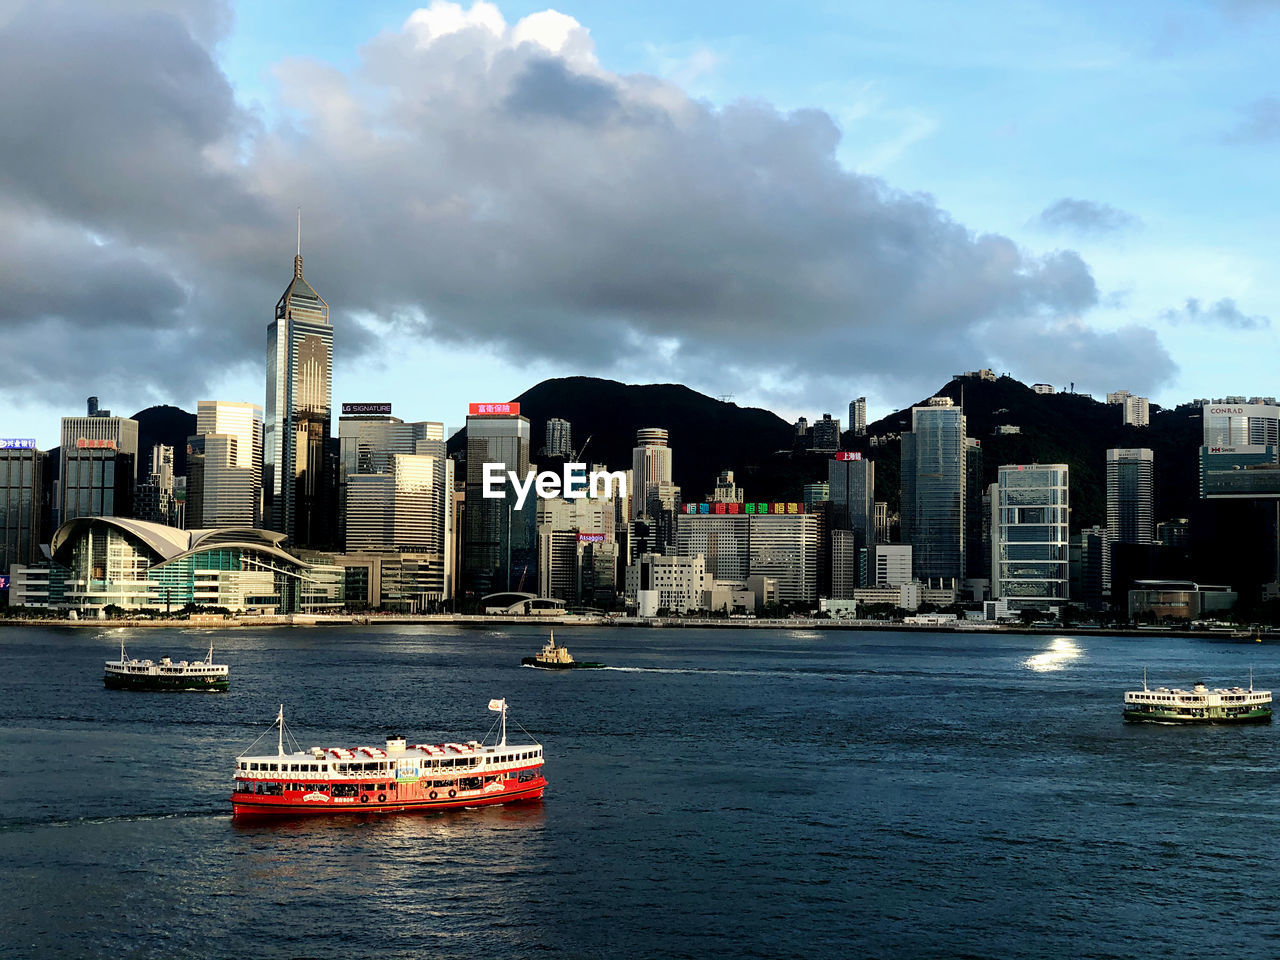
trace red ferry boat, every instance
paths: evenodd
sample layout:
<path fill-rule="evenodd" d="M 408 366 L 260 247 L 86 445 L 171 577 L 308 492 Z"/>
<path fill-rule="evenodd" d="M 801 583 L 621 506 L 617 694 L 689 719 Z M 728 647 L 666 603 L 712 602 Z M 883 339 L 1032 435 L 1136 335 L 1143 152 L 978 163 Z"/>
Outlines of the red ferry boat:
<path fill-rule="evenodd" d="M 291 816 L 317 814 L 368 813 L 385 814 L 538 800 L 547 785 L 542 771 L 543 751 L 539 743 L 508 744 L 505 700 L 490 700 L 489 708 L 501 714 L 501 735 L 495 746 L 473 740 L 465 743 L 409 744 L 401 736 L 387 739 L 384 747 L 320 748 L 300 749 L 285 729 L 283 705 L 272 729 L 278 729 L 277 753 L 261 755 L 248 754 L 237 757 L 232 802 L 233 817 Z"/>

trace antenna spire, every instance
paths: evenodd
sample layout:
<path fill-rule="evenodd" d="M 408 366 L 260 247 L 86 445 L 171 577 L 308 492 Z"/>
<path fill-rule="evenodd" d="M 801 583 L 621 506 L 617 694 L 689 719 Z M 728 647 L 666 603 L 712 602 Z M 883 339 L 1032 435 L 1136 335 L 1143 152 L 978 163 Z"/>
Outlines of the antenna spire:
<path fill-rule="evenodd" d="M 301 223 L 300 204 L 297 208 L 297 253 L 295 257 L 295 277 L 300 279 L 303 275 L 303 260 L 301 254 Z"/>

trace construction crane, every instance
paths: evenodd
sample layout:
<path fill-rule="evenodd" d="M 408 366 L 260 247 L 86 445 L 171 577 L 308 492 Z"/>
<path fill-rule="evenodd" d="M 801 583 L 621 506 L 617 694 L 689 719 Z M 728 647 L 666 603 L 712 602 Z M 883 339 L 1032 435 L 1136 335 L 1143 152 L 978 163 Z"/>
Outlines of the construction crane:
<path fill-rule="evenodd" d="M 594 435 L 588 435 L 582 446 L 574 457 L 575 462 L 583 462 L 582 458 L 593 436 Z"/>

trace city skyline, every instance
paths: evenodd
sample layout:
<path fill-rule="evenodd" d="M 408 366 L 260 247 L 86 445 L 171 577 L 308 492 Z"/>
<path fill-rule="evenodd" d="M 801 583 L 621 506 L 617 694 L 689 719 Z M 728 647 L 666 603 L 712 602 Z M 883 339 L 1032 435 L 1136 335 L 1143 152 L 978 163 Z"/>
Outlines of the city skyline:
<path fill-rule="evenodd" d="M 26 70 L 24 89 L 74 122 L 29 132 L 15 113 L 10 129 L 32 147 L 3 161 L 0 207 L 14 229 L 0 261 L 25 280 L 9 308 L 10 375 L 4 387 L 11 411 L 47 449 L 61 417 L 91 391 L 121 410 L 214 397 L 261 404 L 261 305 L 276 295 L 301 204 L 304 246 L 334 308 L 335 399 L 382 399 L 457 427 L 475 394 L 513 397 L 545 377 L 589 372 L 629 382 L 675 381 L 788 415 L 840 414 L 854 397 L 868 396 L 868 420 L 918 401 L 949 374 L 990 365 L 1023 380 L 1102 393 L 1126 389 L 1165 405 L 1206 395 L 1278 393 L 1263 363 L 1276 301 L 1264 204 L 1255 204 L 1278 133 L 1263 64 L 1280 25 L 1264 4 L 1215 2 L 1122 19 L 1051 2 L 1028 12 L 993 3 L 959 16 L 908 3 L 887 23 L 867 13 L 769 11 L 712 4 L 696 11 L 660 4 L 629 12 L 583 2 L 556 13 L 528 4 L 322 6 L 308 18 L 294 5 L 181 8 L 34 6 L 0 16 L 6 70 Z M 433 70 L 470 96 L 490 82 L 505 92 L 499 102 L 477 100 L 468 125 L 489 138 L 494 162 L 470 170 L 429 151 L 458 146 L 457 98 L 429 80 Z M 903 275 L 874 260 L 887 300 L 871 302 L 848 257 L 876 239 L 875 224 L 906 226 Z M 373 114 L 378 95 L 414 109 L 427 138 L 410 138 L 407 157 L 430 174 L 409 177 L 371 121 L 406 131 L 407 113 Z M 601 193 L 586 174 L 613 160 L 608 144 L 624 130 L 655 148 L 652 171 L 623 163 Z M 92 89 L 99 148 L 88 161 L 59 131 L 82 128 L 70 92 Z M 351 122 L 383 176 L 370 181 L 337 146 L 338 123 Z M 55 76 L 23 54 L 56 43 L 84 54 Z M 760 274 L 775 285 L 748 287 L 754 306 L 726 321 L 724 290 Z M 640 204 L 658 214 L 663 243 L 622 244 L 614 230 L 642 240 Z M 51 271 L 53 249 L 79 262 L 74 284 Z M 712 181 L 736 190 L 733 209 L 706 204 Z M 740 208 L 766 213 L 767 236 L 743 231 Z M 742 259 L 736 235 L 763 240 L 763 262 Z M 699 271 L 653 254 L 688 234 L 678 253 Z M 818 189 L 836 200 L 824 217 L 806 203 Z M 646 121 L 660 115 L 680 121 L 666 140 Z M 467 50 L 485 54 L 479 76 L 459 66 Z M 960 280 L 990 267 L 997 279 L 976 289 Z M 546 155 L 567 157 L 563 180 L 549 177 Z M 61 335 L 82 348 L 53 355 L 46 343 Z M 769 332 L 784 329 L 796 350 L 776 351 Z M 1131 132 L 1119 120 L 1140 105 L 1146 120 Z M 958 273 L 924 277 L 924 263 L 949 264 Z M 644 192 L 655 175 L 684 191 Z M 997 86 L 1006 100 L 1001 115 L 985 106 Z M 583 242 L 601 250 L 575 273 Z M 425 384 L 416 374 L 425 362 L 442 371 Z M 484 265 L 497 253 L 510 268 L 498 275 Z M 517 157 L 516 139 L 544 147 Z M 487 296 L 521 307 L 495 312 Z M 520 171 L 520 190 L 497 186 Z"/>

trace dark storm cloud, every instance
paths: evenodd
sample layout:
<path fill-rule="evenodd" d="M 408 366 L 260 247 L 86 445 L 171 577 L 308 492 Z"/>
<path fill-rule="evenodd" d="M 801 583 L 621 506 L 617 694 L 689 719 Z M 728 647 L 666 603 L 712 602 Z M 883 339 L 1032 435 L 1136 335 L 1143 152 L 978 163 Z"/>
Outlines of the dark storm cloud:
<path fill-rule="evenodd" d="M 1116 233 L 1140 225 L 1137 217 L 1104 203 L 1063 197 L 1049 206 L 1036 217 L 1034 223 L 1042 229 L 1072 233 L 1081 236 L 1095 236 Z"/>
<path fill-rule="evenodd" d="M 705 382 L 727 370 L 741 382 L 927 384 L 996 361 L 1040 379 L 1046 366 L 1146 369 L 1152 388 L 1174 368 L 1154 333 L 1144 327 L 1101 333 L 1080 320 L 1100 299 L 1088 266 L 1072 251 L 1035 255 L 1000 235 L 976 233 L 951 219 L 933 200 L 848 171 L 835 159 L 841 133 L 827 113 L 743 102 L 716 109 L 653 77 L 612 75 L 595 61 L 588 33 L 567 17 L 546 11 L 509 27 L 485 4 L 465 11 L 438 4 L 364 47 L 362 68 L 349 75 L 310 60 L 288 61 L 276 69 L 288 120 L 259 125 L 239 107 L 208 46 L 225 26 L 224 7 L 173 4 L 29 5 L 0 28 L 0 274 L 24 276 L 20 292 L 0 315 L 19 378 L 77 384 L 92 370 L 186 397 L 227 364 L 262 368 L 266 322 L 291 269 L 294 205 L 303 204 L 307 274 L 333 308 L 340 359 L 378 346 L 355 318 L 371 314 L 407 334 L 495 346 L 514 359 L 552 361 L 596 373 L 633 368 L 641 378 Z M 52 330 L 82 345 L 81 360 L 58 362 L 44 337 Z"/>
<path fill-rule="evenodd" d="M 1272 143 L 1280 140 L 1280 100 L 1271 96 L 1257 100 L 1247 106 L 1237 124 L 1223 136 L 1224 142 L 1231 144 L 1259 144 Z"/>
<path fill-rule="evenodd" d="M 1263 329 L 1270 326 L 1270 319 L 1265 316 L 1244 314 L 1232 298 L 1224 298 L 1208 306 L 1203 306 L 1198 298 L 1188 298 L 1181 309 L 1162 311 L 1159 317 L 1162 321 L 1172 323 L 1189 323 L 1243 330 Z"/>

